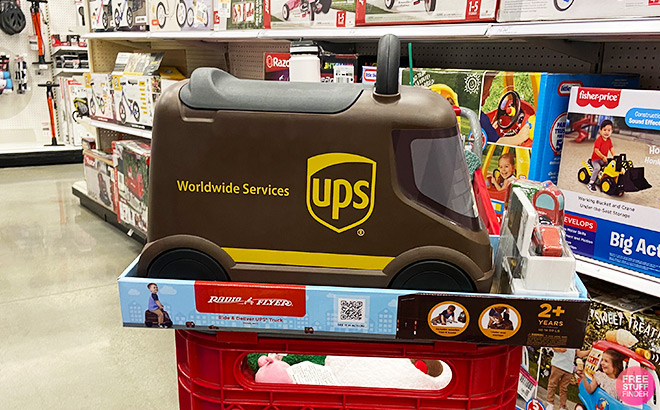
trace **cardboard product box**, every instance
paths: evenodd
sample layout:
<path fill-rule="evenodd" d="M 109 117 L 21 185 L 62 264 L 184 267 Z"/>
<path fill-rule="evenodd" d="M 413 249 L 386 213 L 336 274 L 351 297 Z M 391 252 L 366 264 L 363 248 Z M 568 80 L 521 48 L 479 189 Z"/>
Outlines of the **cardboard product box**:
<path fill-rule="evenodd" d="M 336 54 L 327 52 L 320 55 L 321 75 L 321 82 L 358 83 L 358 56 L 354 54 Z M 265 71 L 264 76 L 264 80 L 289 81 L 289 65 L 290 53 L 264 53 L 264 67 Z"/>
<path fill-rule="evenodd" d="M 154 323 L 145 313 L 148 306 L 147 284 L 155 282 L 161 290 L 161 300 L 172 321 L 172 327 L 179 329 L 226 331 L 248 331 L 287 337 L 303 337 L 313 334 L 340 339 L 430 341 L 459 341 L 475 343 L 540 346 L 540 343 L 562 346 L 581 347 L 583 340 L 589 302 L 586 290 L 576 275 L 576 283 L 581 293 L 576 297 L 564 296 L 560 298 L 525 296 L 505 294 L 479 294 L 436 292 L 419 292 L 411 290 L 243 283 L 226 284 L 217 282 L 144 278 L 137 275 L 137 258 L 118 279 L 123 322 L 126 327 L 153 327 Z M 512 328 L 494 328 L 488 324 L 491 310 L 508 312 Z M 539 323 L 539 306 L 561 307 L 557 321 Z M 450 306 L 454 306 L 454 318 L 443 325 L 437 317 Z"/>
<path fill-rule="evenodd" d="M 114 193 L 118 220 L 146 234 L 148 217 L 149 169 L 151 150 L 150 145 L 143 142 L 127 140 L 129 141 L 116 141 L 112 142 L 113 152 L 113 162 L 115 170 L 115 184 Z"/>
<path fill-rule="evenodd" d="M 78 80 L 81 77 L 75 78 L 60 78 L 60 94 L 62 98 L 62 106 L 66 115 L 64 123 L 66 124 L 67 132 L 67 141 L 70 145 L 81 146 L 85 138 L 95 138 L 95 129 L 86 125 L 81 120 L 86 117 L 89 117 L 89 102 L 85 86 Z"/>
<path fill-rule="evenodd" d="M 264 28 L 293 28 L 297 27 L 316 28 L 342 28 L 355 26 L 355 13 L 356 9 L 355 0 L 265 0 L 264 5 L 265 14 L 264 23 Z"/>
<path fill-rule="evenodd" d="M 566 227 L 568 240 L 575 253 L 660 278 L 660 216 L 657 193 L 660 188 L 660 93 L 656 91 L 600 89 L 576 87 L 571 92 L 571 100 L 569 108 L 569 121 L 558 183 L 566 195 Z M 608 159 L 598 161 L 597 149 Z M 610 135 L 606 142 L 601 135 Z M 600 172 L 594 173 L 594 168 L 600 168 Z"/>
<path fill-rule="evenodd" d="M 485 138 L 482 170 L 488 187 L 488 191 L 496 213 L 502 216 L 506 181 L 512 171 L 515 177 L 540 181 L 549 180 L 556 184 L 565 127 L 570 90 L 572 86 L 592 85 L 638 87 L 638 77 L 619 75 L 584 75 L 466 70 L 413 69 L 412 85 L 429 87 L 447 98 L 451 103 L 472 109 L 479 114 Z M 462 134 L 468 138 L 470 131 L 468 122 L 459 120 Z M 410 84 L 410 69 L 402 69 L 402 84 Z"/>
<path fill-rule="evenodd" d="M 214 14 L 214 30 L 219 31 L 239 29 L 259 29 L 264 28 L 265 3 L 264 0 L 213 0 Z"/>
<path fill-rule="evenodd" d="M 84 159 L 84 172 L 87 189 L 87 195 L 95 201 L 115 213 L 114 191 L 114 175 L 113 156 L 100 151 L 87 149 L 83 151 Z"/>
<path fill-rule="evenodd" d="M 556 380 L 559 372 L 552 367 L 562 360 L 562 355 L 568 355 L 569 360 L 563 362 L 570 368 L 565 376 L 566 390 L 566 408 L 602 409 L 597 405 L 605 400 L 610 408 L 631 409 L 635 408 L 656 409 L 660 401 L 660 384 L 658 380 L 660 373 L 660 299 L 628 290 L 624 290 L 619 286 L 585 276 L 584 282 L 592 299 L 586 330 L 584 345 L 578 350 L 563 352 L 559 349 L 529 347 L 524 350 L 519 385 L 517 407 L 524 410 L 529 400 L 538 400 L 546 409 L 549 401 L 548 384 L 554 372 Z M 643 367 L 647 369 L 648 381 L 654 385 L 655 394 L 648 400 L 632 405 L 630 396 L 625 398 L 622 390 L 618 398 L 607 394 L 602 388 L 597 389 L 590 395 L 581 384 L 581 374 L 583 370 L 590 377 L 598 368 L 596 360 L 604 349 L 615 348 L 624 356 L 624 367 Z M 561 402 L 560 390 L 559 386 L 555 388 L 554 408 L 559 410 Z M 623 385 L 623 378 L 620 374 L 619 380 Z M 654 372 L 648 365 L 655 367 Z"/>
<path fill-rule="evenodd" d="M 611 18 L 652 17 L 660 16 L 660 2 L 656 0 L 585 0 L 581 1 L 571 0 L 500 0 L 499 10 L 497 20 L 503 22 L 553 20 L 592 19 Z"/>
<path fill-rule="evenodd" d="M 458 22 L 495 21 L 498 0 L 459 0 L 449 1 L 427 0 L 357 0 L 356 5 L 356 25 L 360 26 L 367 25 L 420 24 Z"/>
<path fill-rule="evenodd" d="M 83 77 L 89 109 L 90 118 L 101 121 L 108 122 L 115 122 L 115 115 L 112 85 L 112 78 L 110 74 L 104 73 L 85 73 Z"/>
<path fill-rule="evenodd" d="M 115 21 L 111 2 L 107 0 L 89 0 L 89 4 L 90 26 L 92 31 L 100 32 L 111 31 L 115 31 Z"/>
<path fill-rule="evenodd" d="M 111 0 L 112 10 L 112 17 L 115 29 L 125 31 L 145 31 L 149 30 L 148 11 L 147 0 Z"/>
<path fill-rule="evenodd" d="M 209 31 L 213 30 L 214 24 L 214 0 L 177 0 L 176 2 L 171 0 L 146 0 L 147 6 L 149 13 L 149 26 L 151 31 Z"/>
<path fill-rule="evenodd" d="M 268 53 L 264 53 L 264 67 L 265 71 L 264 76 L 264 80 L 279 81 L 289 81 L 289 67 L 290 53 Z"/>

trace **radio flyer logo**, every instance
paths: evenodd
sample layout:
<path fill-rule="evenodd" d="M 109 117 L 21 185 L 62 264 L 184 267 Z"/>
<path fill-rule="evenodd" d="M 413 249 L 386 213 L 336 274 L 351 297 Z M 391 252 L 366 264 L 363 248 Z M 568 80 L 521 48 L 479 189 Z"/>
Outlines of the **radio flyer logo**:
<path fill-rule="evenodd" d="M 376 162 L 368 158 L 358 155 L 346 153 L 328 153 L 315 156 L 308 159 L 307 170 L 307 177 L 306 200 L 309 213 L 317 222 L 338 233 L 344 232 L 365 222 L 371 215 L 374 208 L 375 196 Z"/>

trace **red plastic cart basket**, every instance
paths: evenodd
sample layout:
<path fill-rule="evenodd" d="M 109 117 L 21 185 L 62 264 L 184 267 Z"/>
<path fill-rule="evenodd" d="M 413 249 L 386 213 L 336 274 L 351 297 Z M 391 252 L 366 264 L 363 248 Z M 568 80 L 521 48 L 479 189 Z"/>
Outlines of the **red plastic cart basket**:
<path fill-rule="evenodd" d="M 450 342 L 440 342 L 425 344 L 382 342 L 331 341 L 325 340 L 266 338 L 253 333 L 225 332 L 209 334 L 192 331 L 176 330 L 176 339 L 180 410 L 341 410 L 412 409 L 417 410 L 446 409 L 476 410 L 515 409 L 521 354 L 521 346 L 490 346 Z M 280 384 L 259 384 L 255 382 L 245 359 L 250 352 L 275 352 L 280 353 L 440 359 L 451 367 L 453 378 L 446 388 L 436 391 Z"/>

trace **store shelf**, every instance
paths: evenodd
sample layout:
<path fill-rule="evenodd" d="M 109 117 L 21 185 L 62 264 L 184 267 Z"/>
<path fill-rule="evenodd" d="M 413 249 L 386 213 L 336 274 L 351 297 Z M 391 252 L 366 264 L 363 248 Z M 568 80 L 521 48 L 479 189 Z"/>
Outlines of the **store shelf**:
<path fill-rule="evenodd" d="M 54 146 L 32 143 L 34 144 L 8 144 L 0 144 L 0 167 L 29 166 L 58 164 L 77 163 L 82 163 L 82 148 L 68 145 Z"/>
<path fill-rule="evenodd" d="M 83 74 L 91 71 L 89 68 L 70 69 L 71 68 L 55 68 L 54 71 L 54 75 L 56 76 L 64 74 Z"/>
<path fill-rule="evenodd" d="M 151 139 L 152 131 L 134 128 L 117 124 L 94 120 L 89 120 L 89 124 L 95 127 L 118 132 L 126 134 L 131 135 L 137 136 L 142 138 Z"/>
<path fill-rule="evenodd" d="M 628 38 L 641 39 L 660 38 L 660 17 L 631 20 L 589 20 L 505 23 L 469 23 L 418 25 L 384 26 L 345 28 L 311 29 L 277 29 L 245 30 L 214 32 L 123 32 L 89 33 L 84 36 L 88 39 L 121 40 L 134 41 L 162 41 L 173 40 L 214 41 L 219 42 L 249 40 L 286 40 L 304 38 L 312 38 L 322 40 L 337 40 L 342 41 L 375 40 L 386 34 L 396 34 L 402 41 L 415 40 L 482 40 L 487 39 L 500 40 L 510 38 L 554 38 L 588 40 L 620 40 Z"/>
<path fill-rule="evenodd" d="M 73 52 L 77 53 L 82 52 L 88 52 L 88 48 L 86 47 L 72 46 L 61 46 L 59 47 L 53 47 L 52 51 L 52 55 L 55 55 L 61 53 Z"/>
<path fill-rule="evenodd" d="M 141 41 L 176 40 L 212 41 L 217 42 L 251 40 L 286 40 L 304 38 L 309 38 L 333 40 L 376 40 L 385 34 L 396 34 L 401 40 L 431 40 L 439 38 L 461 40 L 485 38 L 489 27 L 489 23 L 468 23 L 460 24 L 419 25 L 409 26 L 387 26 L 344 28 L 312 29 L 291 29 L 273 30 L 269 29 L 257 30 L 245 30 L 214 32 L 157 32 L 135 33 L 112 32 L 104 33 L 88 33 L 84 38 L 91 39 Z"/>
<path fill-rule="evenodd" d="M 641 18 L 633 20 L 590 20 L 558 21 L 514 23 L 502 23 L 492 24 L 487 33 L 487 37 L 497 39 L 523 37 L 521 38 L 535 37 L 606 40 L 611 39 L 620 41 L 626 38 L 660 38 L 660 18 Z"/>
<path fill-rule="evenodd" d="M 79 198 L 81 206 L 83 206 L 99 216 L 105 221 L 117 228 L 142 244 L 146 243 L 146 236 L 141 232 L 135 230 L 122 223 L 117 220 L 117 214 L 101 205 L 87 195 L 87 189 L 85 180 L 73 183 L 72 190 L 73 195 Z"/>
<path fill-rule="evenodd" d="M 654 277 L 606 263 L 581 256 L 576 256 L 577 261 L 576 268 L 578 273 L 596 278 L 647 294 L 656 296 L 660 295 L 660 278 Z"/>

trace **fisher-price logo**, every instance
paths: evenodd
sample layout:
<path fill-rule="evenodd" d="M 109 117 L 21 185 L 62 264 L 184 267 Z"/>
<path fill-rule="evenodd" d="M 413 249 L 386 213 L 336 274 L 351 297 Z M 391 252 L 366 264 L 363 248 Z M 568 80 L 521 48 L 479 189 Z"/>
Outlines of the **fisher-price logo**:
<path fill-rule="evenodd" d="M 243 314 L 275 316 L 303 317 L 306 313 L 306 293 L 305 286 L 289 285 L 230 283 L 221 283 L 197 281 L 195 285 L 195 298 L 196 308 L 199 312 L 208 313 Z"/>
<path fill-rule="evenodd" d="M 579 81 L 564 81 L 559 84 L 558 89 L 558 94 L 561 96 L 568 96 L 570 95 L 570 91 L 572 87 L 582 87 L 583 83 Z"/>
<path fill-rule="evenodd" d="M 588 104 L 595 108 L 599 108 L 603 106 L 609 109 L 613 109 L 619 106 L 621 91 L 622 90 L 589 88 L 579 88 L 578 92 L 577 103 L 580 107 L 586 107 Z"/>

